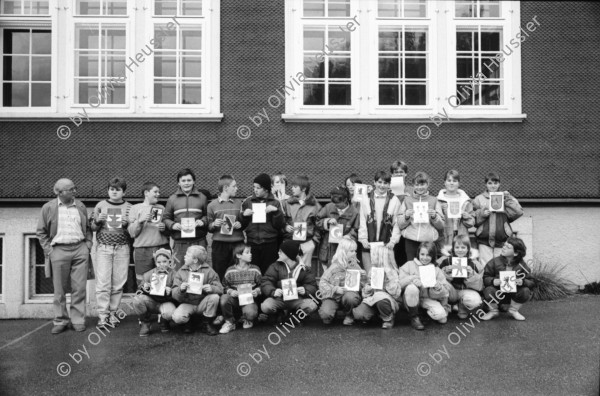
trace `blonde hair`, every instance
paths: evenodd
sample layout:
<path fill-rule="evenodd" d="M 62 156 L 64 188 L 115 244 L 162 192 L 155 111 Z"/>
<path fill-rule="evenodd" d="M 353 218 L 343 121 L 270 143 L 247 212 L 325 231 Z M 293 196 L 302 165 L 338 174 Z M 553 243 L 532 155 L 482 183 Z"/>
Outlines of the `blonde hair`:
<path fill-rule="evenodd" d="M 343 237 L 340 241 L 337 248 L 331 262 L 336 261 L 340 263 L 347 264 L 348 262 L 348 252 L 352 249 L 357 250 L 357 245 L 355 241 L 347 237 Z"/>
<path fill-rule="evenodd" d="M 204 264 L 207 260 L 208 256 L 206 249 L 203 247 L 198 245 L 194 245 L 189 247 L 188 247 L 187 251 L 191 253 L 193 258 L 197 259 L 200 264 Z"/>

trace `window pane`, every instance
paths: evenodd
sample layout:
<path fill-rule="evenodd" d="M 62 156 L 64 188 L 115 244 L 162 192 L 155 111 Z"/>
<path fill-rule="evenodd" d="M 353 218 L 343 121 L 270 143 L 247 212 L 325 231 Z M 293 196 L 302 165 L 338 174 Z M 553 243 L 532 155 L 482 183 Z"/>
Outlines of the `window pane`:
<path fill-rule="evenodd" d="M 425 17 L 427 16 L 426 4 L 425 0 L 418 0 L 414 2 L 407 1 L 405 2 L 404 11 L 404 17 L 408 18 Z"/>
<path fill-rule="evenodd" d="M 112 77 L 116 77 L 120 76 L 125 75 L 125 60 L 124 56 L 114 56 L 108 55 L 106 58 L 106 71 L 102 74 L 105 76 Z"/>
<path fill-rule="evenodd" d="M 379 58 L 379 78 L 399 78 L 399 65 L 398 58 Z"/>
<path fill-rule="evenodd" d="M 120 0 L 104 0 L 106 9 L 105 14 L 108 15 L 126 15 L 127 13 L 127 5 L 126 1 Z"/>
<path fill-rule="evenodd" d="M 457 45 L 456 50 L 459 51 L 473 51 L 473 33 L 471 32 L 457 32 Z"/>
<path fill-rule="evenodd" d="M 37 56 L 31 58 L 31 64 L 32 70 L 31 81 L 51 81 L 51 58 L 48 56 Z"/>
<path fill-rule="evenodd" d="M 37 106 L 41 107 L 50 106 L 51 104 L 51 83 L 33 83 L 32 86 L 32 102 L 31 106 L 37 107 Z"/>
<path fill-rule="evenodd" d="M 305 17 L 324 17 L 325 15 L 324 0 L 319 1 L 304 1 L 303 9 Z"/>
<path fill-rule="evenodd" d="M 5 30 L 4 41 L 4 54 L 30 54 L 29 42 L 30 44 L 30 32 L 27 30 Z"/>
<path fill-rule="evenodd" d="M 399 98 L 400 93 L 398 85 L 393 85 L 379 84 L 379 105 L 400 105 L 400 96 Z"/>
<path fill-rule="evenodd" d="M 77 0 L 77 15 L 100 15 L 100 0 Z"/>
<path fill-rule="evenodd" d="M 176 77 L 176 56 L 172 55 L 163 55 L 155 54 L 154 59 L 154 77 Z"/>
<path fill-rule="evenodd" d="M 318 62 L 317 61 L 314 56 L 304 57 L 304 74 L 306 78 L 324 78 L 324 61 Z"/>
<path fill-rule="evenodd" d="M 486 77 L 486 79 L 497 79 L 501 78 L 501 64 L 498 63 L 494 57 L 487 58 L 483 57 L 482 60 L 482 64 L 481 71 Z"/>
<path fill-rule="evenodd" d="M 159 104 L 176 104 L 176 86 L 174 82 L 154 82 L 154 103 Z"/>
<path fill-rule="evenodd" d="M 426 51 L 426 32 L 416 32 L 407 31 L 405 34 L 405 51 Z"/>
<path fill-rule="evenodd" d="M 406 105 L 426 105 L 426 85 L 420 85 L 406 84 Z"/>
<path fill-rule="evenodd" d="M 184 0 L 182 4 L 182 15 L 192 15 L 201 16 L 202 14 L 202 4 L 201 0 L 190 0 L 186 1 Z"/>
<path fill-rule="evenodd" d="M 155 6 L 155 15 L 176 15 L 177 13 L 177 1 L 175 0 L 162 0 L 160 1 L 158 0 L 154 2 Z"/>
<path fill-rule="evenodd" d="M 202 35 L 199 26 L 196 30 L 182 30 L 181 34 L 182 36 L 182 42 L 183 46 L 182 49 L 193 50 L 202 50 Z"/>
<path fill-rule="evenodd" d="M 201 77 L 201 57 L 195 56 L 184 56 L 182 60 L 183 66 L 183 72 L 182 77 Z"/>
<path fill-rule="evenodd" d="M 155 28 L 155 37 L 163 36 L 160 40 L 156 40 L 155 48 L 160 49 L 176 49 L 176 30 L 169 31 L 166 29 L 166 25 L 163 25 L 163 31 L 161 31 L 158 25 Z"/>
<path fill-rule="evenodd" d="M 482 105 L 501 105 L 500 98 L 500 85 L 496 84 L 490 85 L 491 84 L 486 84 L 481 86 L 481 92 L 482 94 L 481 99 Z"/>
<path fill-rule="evenodd" d="M 345 17 L 350 16 L 350 5 L 349 0 L 344 0 L 346 1 L 338 2 L 330 2 L 328 6 L 328 11 L 329 17 Z"/>
<path fill-rule="evenodd" d="M 457 98 L 460 100 L 460 106 L 474 105 L 476 96 L 478 97 L 479 86 L 475 84 L 472 88 L 469 84 L 458 84 L 457 87 L 456 98 L 452 97 L 449 102 L 454 106 L 458 105 Z"/>
<path fill-rule="evenodd" d="M 29 99 L 28 83 L 3 83 L 3 105 L 6 107 L 20 107 L 29 105 Z"/>
<path fill-rule="evenodd" d="M 125 95 L 126 90 L 124 84 L 113 83 L 112 88 L 109 82 L 105 82 L 103 86 L 103 92 L 107 93 L 102 96 L 106 96 L 106 104 L 126 104 Z"/>
<path fill-rule="evenodd" d="M 21 1 L 17 0 L 6 0 L 4 1 L 0 1 L 0 5 L 2 6 L 1 13 L 4 14 L 21 14 Z"/>
<path fill-rule="evenodd" d="M 325 105 L 324 96 L 324 84 L 310 84 L 304 83 L 304 98 L 303 103 L 306 105 Z"/>
<path fill-rule="evenodd" d="M 126 49 L 126 31 L 123 29 L 108 29 L 103 32 L 103 49 Z"/>
<path fill-rule="evenodd" d="M 351 88 L 349 84 L 343 84 L 345 85 L 337 84 L 331 84 L 329 87 L 329 105 L 351 105 Z"/>
<path fill-rule="evenodd" d="M 500 51 L 500 32 L 481 32 L 481 51 Z"/>
<path fill-rule="evenodd" d="M 201 104 L 201 85 L 196 83 L 183 83 L 182 86 L 182 104 Z"/>
<path fill-rule="evenodd" d="M 307 51 L 321 51 L 324 49 L 325 37 L 325 32 L 322 30 L 319 31 L 315 30 L 306 30 L 305 28 L 304 35 L 304 44 L 303 48 Z"/>
<path fill-rule="evenodd" d="M 480 17 L 485 18 L 496 17 L 500 17 L 500 6 L 498 1 L 492 1 L 486 2 L 488 1 L 481 1 L 480 10 Z"/>
<path fill-rule="evenodd" d="M 475 75 L 473 73 L 473 68 L 472 64 L 473 60 L 472 58 L 457 58 L 457 78 L 469 78 Z"/>
<path fill-rule="evenodd" d="M 32 54 L 51 54 L 51 31 L 38 31 L 34 30 L 32 34 L 33 35 L 32 40 Z"/>
<path fill-rule="evenodd" d="M 426 62 L 425 58 L 407 57 L 405 60 L 405 78 L 426 78 Z"/>
<path fill-rule="evenodd" d="M 98 25 L 82 25 L 78 24 L 76 27 L 76 38 L 75 49 L 98 49 L 99 37 Z"/>
<path fill-rule="evenodd" d="M 98 58 L 97 54 L 88 53 L 81 50 L 78 56 L 76 53 L 75 62 L 75 70 L 76 76 L 90 77 L 94 77 L 99 75 L 99 65 Z"/>
<path fill-rule="evenodd" d="M 402 41 L 399 41 L 399 32 L 389 32 L 383 31 L 379 33 L 379 51 L 400 51 L 399 45 Z"/>
<path fill-rule="evenodd" d="M 350 51 L 350 40 L 351 40 L 349 32 L 344 32 L 337 30 L 329 30 L 329 36 L 328 49 L 331 51 Z"/>
<path fill-rule="evenodd" d="M 335 57 L 329 57 L 329 78 L 350 78 L 351 76 L 350 58 L 348 57 L 341 58 Z"/>
<path fill-rule="evenodd" d="M 84 104 L 88 103 L 90 97 L 98 97 L 98 83 L 76 79 L 75 82 L 76 89 L 75 90 L 76 93 L 75 98 L 75 103 Z M 96 104 L 98 100 L 92 99 L 93 103 Z"/>
<path fill-rule="evenodd" d="M 378 17 L 400 17 L 400 10 L 399 5 L 397 1 L 386 1 L 378 0 Z"/>
<path fill-rule="evenodd" d="M 476 5 L 475 6 L 476 1 L 465 1 L 467 2 L 462 1 L 458 2 L 457 0 L 455 8 L 455 17 L 460 18 L 464 18 L 475 17 L 474 12 Z"/>
<path fill-rule="evenodd" d="M 28 81 L 30 76 L 29 75 L 29 56 L 4 56 L 4 80 L 23 81 Z"/>

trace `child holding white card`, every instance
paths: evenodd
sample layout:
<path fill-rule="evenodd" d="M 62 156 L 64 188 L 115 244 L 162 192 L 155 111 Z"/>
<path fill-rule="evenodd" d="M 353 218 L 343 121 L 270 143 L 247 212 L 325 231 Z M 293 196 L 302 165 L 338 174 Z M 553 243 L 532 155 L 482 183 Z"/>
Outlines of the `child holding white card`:
<path fill-rule="evenodd" d="M 317 217 L 317 228 L 321 233 L 322 237 L 319 249 L 319 261 L 321 266 L 325 269 L 329 266 L 338 246 L 338 243 L 330 243 L 330 234 L 332 227 L 338 226 L 337 231 L 341 224 L 341 236 L 357 241 L 360 211 L 357 207 L 350 204 L 347 188 L 337 187 L 330 192 L 331 202 L 325 205 L 320 211 Z M 359 254 L 357 249 L 357 255 Z"/>
<path fill-rule="evenodd" d="M 254 194 L 243 201 L 240 215 L 238 219 L 241 223 L 252 252 L 252 263 L 258 266 L 263 274 L 271 264 L 277 260 L 278 252 L 278 239 L 285 224 L 285 221 L 280 202 L 271 194 L 271 178 L 265 173 L 259 175 L 254 179 L 253 190 Z M 253 208 L 255 204 L 260 204 L 266 208 L 262 214 L 265 218 L 265 222 L 257 222 Z"/>
<path fill-rule="evenodd" d="M 463 190 L 459 189 L 460 181 L 460 176 L 458 170 L 449 170 L 445 175 L 445 189 L 441 189 L 438 194 L 437 199 L 440 203 L 445 221 L 444 226 L 444 231 L 438 239 L 438 248 L 441 249 L 446 246 L 451 247 L 453 244 L 453 239 L 458 235 L 468 235 L 468 229 L 474 226 L 475 222 L 473 215 L 474 210 L 469 197 Z"/>
<path fill-rule="evenodd" d="M 500 255 L 504 243 L 513 233 L 510 223 L 512 223 L 523 215 L 523 210 L 516 198 L 511 195 L 508 191 L 503 191 L 504 211 L 500 212 L 490 211 L 490 193 L 495 193 L 499 191 L 500 185 L 500 176 L 496 173 L 492 172 L 485 176 L 486 191 L 476 197 L 473 201 L 474 214 L 475 216 L 476 238 L 481 259 L 481 264 L 485 265 L 492 259 Z"/>
<path fill-rule="evenodd" d="M 300 320 L 309 315 L 317 309 L 317 301 L 314 296 L 317 291 L 317 287 L 315 278 L 312 272 L 300 259 L 302 255 L 299 242 L 291 240 L 287 240 L 282 243 L 278 254 L 280 258 L 270 266 L 262 278 L 261 287 L 261 294 L 267 298 L 261 305 L 261 311 L 267 315 L 273 316 L 283 313 L 286 309 L 293 314 L 297 314 Z M 284 300 L 284 282 L 287 286 L 289 279 L 294 279 L 297 287 L 298 299 L 290 300 Z"/>
<path fill-rule="evenodd" d="M 223 292 L 223 287 L 220 281 L 218 274 L 206 263 L 208 255 L 205 248 L 197 245 L 193 245 L 188 248 L 184 257 L 184 264 L 177 272 L 174 279 L 172 294 L 174 300 L 180 303 L 173 314 L 172 318 L 174 322 L 179 325 L 184 324 L 184 333 L 191 333 L 193 330 L 191 319 L 191 315 L 202 315 L 201 331 L 209 335 L 215 335 L 219 332 L 212 326 L 212 321 L 216 316 L 218 305 L 219 307 L 220 296 Z M 190 293 L 189 286 L 190 273 L 199 273 L 203 280 L 203 284 L 201 290 L 201 294 Z"/>
<path fill-rule="evenodd" d="M 531 289 L 536 285 L 530 274 L 531 270 L 523 260 L 526 254 L 526 247 L 524 243 L 521 239 L 514 237 L 509 237 L 502 247 L 501 254 L 488 262 L 485 267 L 483 276 L 484 290 L 484 296 L 486 304 L 489 308 L 489 312 L 480 318 L 487 321 L 499 316 L 498 304 L 506 304 L 510 303 L 509 314 L 515 319 L 521 321 L 526 319 L 519 311 L 522 305 L 531 299 Z M 500 274 L 501 271 L 515 271 L 516 292 L 512 293 L 505 293 L 500 290 L 501 281 Z"/>
<path fill-rule="evenodd" d="M 435 242 L 443 230 L 445 220 L 443 215 L 441 206 L 437 199 L 429 194 L 429 190 L 430 178 L 425 172 L 417 172 L 413 179 L 414 189 L 412 195 L 406 197 L 400 208 L 394 228 L 392 237 L 390 242 L 396 244 L 399 240 L 401 234 L 405 239 L 405 245 L 407 260 L 410 261 L 417 257 L 418 248 L 422 242 Z M 438 259 L 435 256 L 433 260 Z"/>
<path fill-rule="evenodd" d="M 468 233 L 467 235 L 458 235 L 454 239 L 450 256 L 443 259 L 439 267 L 444 273 L 449 284 L 449 304 L 458 304 L 458 317 L 461 319 L 466 319 L 470 311 L 474 310 L 482 304 L 482 301 L 480 293 L 483 289 L 482 276 L 479 272 L 477 266 L 471 257 L 471 246 Z M 466 268 L 461 270 L 467 273 L 460 274 L 460 271 L 454 271 L 453 257 L 464 258 L 466 262 Z M 453 277 L 453 271 L 456 277 Z"/>
<path fill-rule="evenodd" d="M 354 240 L 344 237 L 339 243 L 331 264 L 320 278 L 319 290 L 323 301 L 319 310 L 319 314 L 324 324 L 331 324 L 335 316 L 337 310 L 341 307 L 345 315 L 343 325 L 352 325 L 354 321 L 352 310 L 360 304 L 362 299 L 359 291 L 350 291 L 345 288 L 346 277 L 349 270 L 360 271 L 361 273 L 360 287 L 363 287 L 366 281 L 366 272 L 359 266 L 356 254 L 357 245 Z"/>
<path fill-rule="evenodd" d="M 212 243 L 211 247 L 212 267 L 222 280 L 226 272 L 234 257 L 233 250 L 236 245 L 244 241 L 244 236 L 241 230 L 242 226 L 238 219 L 241 208 L 241 201 L 235 199 L 236 193 L 238 188 L 236 180 L 230 175 L 224 175 L 219 178 L 218 185 L 219 194 L 217 198 L 208 204 L 207 211 L 208 230 L 212 233 Z"/>
<path fill-rule="evenodd" d="M 397 177 L 402 177 L 404 180 L 404 194 L 396 195 L 401 205 L 404 201 L 405 197 L 413 194 L 413 187 L 408 184 L 408 167 L 407 163 L 401 160 L 393 162 L 390 167 L 390 171 L 392 175 L 392 178 Z M 404 237 L 400 236 L 399 241 L 394 247 L 394 256 L 396 263 L 404 263 L 408 260 L 406 254 L 405 242 Z"/>
<path fill-rule="evenodd" d="M 411 325 L 417 330 L 423 330 L 424 328 L 419 318 L 418 313 L 419 307 L 425 309 L 429 317 L 442 324 L 447 322 L 447 315 L 450 308 L 448 304 L 448 296 L 449 298 L 448 285 L 444 273 L 437 267 L 434 268 L 435 274 L 435 284 L 431 287 L 424 287 L 422 280 L 420 267 L 430 265 L 435 265 L 434 261 L 437 256 L 437 249 L 434 242 L 424 242 L 420 244 L 418 251 L 418 257 L 404 264 L 399 270 L 400 284 L 403 290 L 403 297 L 404 303 L 411 317 Z"/>
<path fill-rule="evenodd" d="M 243 324 L 243 328 L 246 329 L 253 327 L 254 321 L 258 315 L 258 303 L 257 299 L 261 294 L 260 286 L 261 284 L 261 273 L 259 268 L 255 265 L 250 264 L 252 259 L 251 247 L 243 243 L 239 243 L 234 246 L 233 250 L 234 264 L 228 268 L 223 279 L 223 283 L 224 293 L 221 297 L 220 304 L 225 320 L 223 325 L 219 332 L 223 335 L 236 329 L 236 317 L 242 316 Z M 255 302 L 245 305 L 240 305 L 238 288 L 242 285 L 250 285 L 252 296 Z"/>
<path fill-rule="evenodd" d="M 123 200 L 127 185 L 124 179 L 116 177 L 110 180 L 108 184 L 108 200 L 100 201 L 96 206 L 90 220 L 91 231 L 96 231 L 96 252 L 95 269 L 97 310 L 99 318 L 97 326 L 105 326 L 109 323 L 115 327 L 120 322 L 116 315 L 123 293 L 123 288 L 127 279 L 130 261 L 130 236 L 127 230 L 129 212 L 132 204 Z"/>
<path fill-rule="evenodd" d="M 134 311 L 138 314 L 141 324 L 139 335 L 142 337 L 148 336 L 151 331 L 150 315 L 157 312 L 161 317 L 160 323 L 161 331 L 164 333 L 169 331 L 169 323 L 176 308 L 171 298 L 172 287 L 175 274 L 171 251 L 163 248 L 157 250 L 153 257 L 156 264 L 156 268 L 150 270 L 143 274 L 142 281 L 138 292 L 135 296 L 133 302 Z M 164 285 L 165 289 L 162 295 L 157 294 L 160 288 L 160 282 L 162 277 L 166 278 Z"/>
<path fill-rule="evenodd" d="M 362 321 L 368 321 L 377 315 L 382 321 L 382 329 L 390 329 L 394 326 L 395 315 L 399 309 L 399 302 L 401 301 L 402 289 L 399 280 L 398 268 L 393 258 L 393 252 L 384 247 L 375 247 L 372 256 L 372 266 L 367 277 L 367 281 L 362 290 L 362 295 L 363 299 L 361 304 L 353 310 L 354 319 Z M 374 283 L 374 273 L 377 271 L 383 272 L 382 285 Z"/>
<path fill-rule="evenodd" d="M 164 206 L 159 204 L 160 190 L 158 184 L 151 182 L 146 182 L 142 187 L 142 192 L 145 202 L 131 206 L 128 218 L 129 219 L 128 232 L 134 240 L 133 246 L 134 250 L 133 257 L 135 265 L 136 278 L 139 287 L 141 283 L 143 275 L 155 267 L 154 256 L 155 252 L 162 248 L 170 249 L 169 243 L 168 232 L 165 225 L 162 221 L 164 210 Z"/>
<path fill-rule="evenodd" d="M 307 176 L 301 175 L 292 179 L 291 184 L 292 197 L 283 202 L 283 209 L 286 223 L 283 236 L 283 240 L 295 240 L 301 242 L 301 248 L 303 252 L 303 262 L 310 268 L 312 268 L 312 257 L 317 243 L 319 242 L 320 236 L 316 229 L 316 218 L 321 206 L 310 192 L 310 182 Z"/>

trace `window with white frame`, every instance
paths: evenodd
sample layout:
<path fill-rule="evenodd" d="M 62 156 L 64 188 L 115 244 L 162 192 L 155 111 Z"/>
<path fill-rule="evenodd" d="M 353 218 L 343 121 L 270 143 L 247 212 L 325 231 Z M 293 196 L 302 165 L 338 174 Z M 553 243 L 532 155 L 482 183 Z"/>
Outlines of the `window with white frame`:
<path fill-rule="evenodd" d="M 54 291 L 52 278 L 46 278 L 45 273 L 45 254 L 36 236 L 26 236 L 26 247 L 28 264 L 28 297 L 48 297 L 52 296 Z M 70 282 L 67 289 L 70 294 Z"/>
<path fill-rule="evenodd" d="M 507 54 L 502 48 L 520 27 L 520 6 L 518 2 L 494 0 L 459 0 L 455 1 L 429 0 L 301 0 L 302 6 L 298 2 L 286 1 L 286 75 L 295 76 L 301 71 L 300 84 L 303 94 L 286 96 L 286 110 L 283 118 L 287 121 L 314 119 L 323 120 L 395 120 L 422 121 L 444 110 L 458 119 L 512 121 L 524 119 L 521 113 L 521 67 L 520 47 Z"/>
<path fill-rule="evenodd" d="M 4 256 L 4 236 L 0 234 L 0 297 L 2 297 L 3 293 L 3 284 Z"/>
<path fill-rule="evenodd" d="M 150 0 L 143 2 L 120 0 L 67 0 L 31 1 L 2 2 L 0 18 L 0 54 L 2 58 L 0 69 L 3 93 L 0 105 L 0 117 L 62 118 L 84 110 L 90 118 L 118 119 L 123 118 L 171 118 L 216 121 L 221 120 L 220 107 L 219 39 L 220 0 Z M 19 30 L 11 28 L 15 25 L 15 15 L 27 12 L 34 26 Z M 43 21 L 50 29 L 36 28 Z M 29 34 L 29 47 L 22 44 Z M 46 67 L 37 67 L 42 61 Z M 20 46 L 10 45 L 12 40 Z M 44 33 L 43 39 L 35 40 Z M 59 4 L 71 6 L 55 7 Z"/>

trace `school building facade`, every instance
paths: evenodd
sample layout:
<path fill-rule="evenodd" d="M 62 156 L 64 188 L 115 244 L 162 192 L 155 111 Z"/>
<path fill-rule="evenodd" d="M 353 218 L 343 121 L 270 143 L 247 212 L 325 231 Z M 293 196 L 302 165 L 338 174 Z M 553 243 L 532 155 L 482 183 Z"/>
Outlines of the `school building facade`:
<path fill-rule="evenodd" d="M 164 199 L 176 190 L 176 171 L 187 166 L 197 173 L 197 185 L 215 194 L 218 176 L 229 173 L 238 181 L 240 197 L 250 195 L 253 177 L 262 173 L 308 174 L 314 194 L 322 200 L 352 172 L 370 183 L 375 172 L 402 158 L 409 165 L 409 176 L 422 169 L 432 177 L 431 194 L 443 187 L 443 173 L 452 168 L 461 173 L 461 187 L 473 198 L 484 190 L 484 175 L 493 170 L 501 175 L 502 188 L 519 198 L 526 214 L 513 225 L 529 247 L 528 257 L 567 266 L 566 277 L 578 285 L 600 280 L 600 138 L 593 132 L 600 123 L 598 108 L 600 78 L 595 71 L 600 57 L 600 4 L 595 2 L 372 0 L 128 0 L 0 0 L 0 77 L 2 81 L 0 104 L 0 318 L 52 317 L 52 281 L 43 277 L 43 256 L 34 233 L 42 204 L 52 198 L 54 181 L 65 176 L 75 181 L 78 196 L 90 210 L 106 195 L 106 184 L 111 177 L 122 176 L 128 181 L 127 198 L 139 203 L 142 182 L 157 181 Z M 94 284 L 88 283 L 89 309 L 94 310 Z M 126 291 L 132 291 L 135 280 L 129 279 Z"/>

